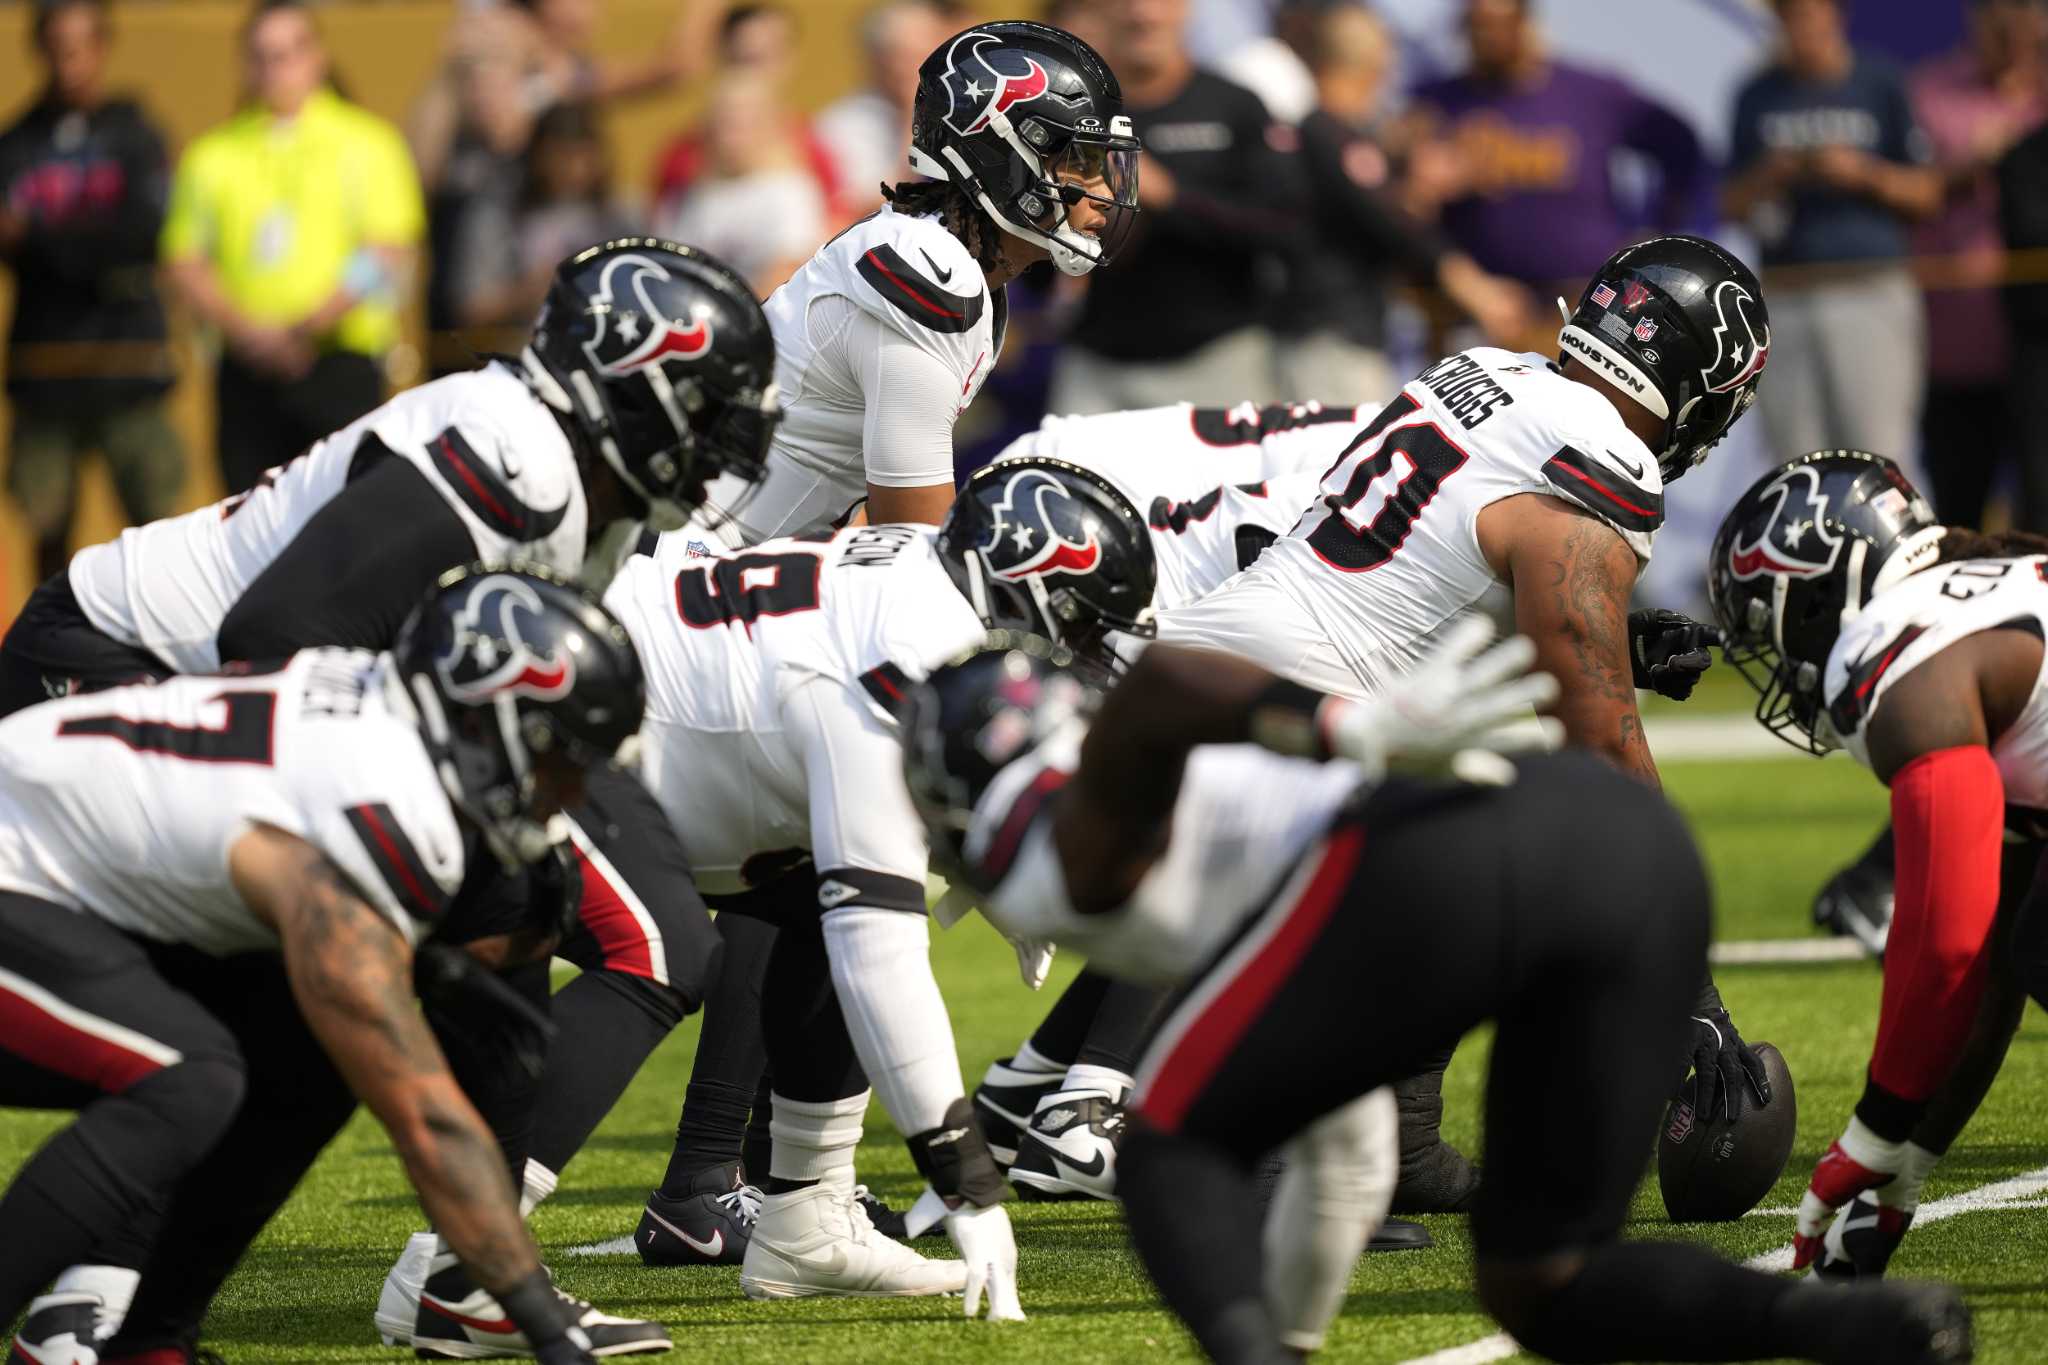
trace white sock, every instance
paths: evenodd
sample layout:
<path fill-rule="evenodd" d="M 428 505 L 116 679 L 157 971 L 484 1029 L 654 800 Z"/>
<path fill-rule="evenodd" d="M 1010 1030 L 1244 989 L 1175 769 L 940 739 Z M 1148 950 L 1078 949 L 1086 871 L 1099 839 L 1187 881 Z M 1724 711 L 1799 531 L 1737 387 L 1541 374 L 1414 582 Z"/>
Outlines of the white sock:
<path fill-rule="evenodd" d="M 1916 1144 L 1909 1142 L 1905 1145 L 1903 1165 L 1894 1179 L 1874 1192 L 1874 1196 L 1881 1205 L 1911 1212 L 1917 1209 L 1926 1181 L 1941 1157 Z"/>
<path fill-rule="evenodd" d="M 1089 1064 L 1077 1063 L 1067 1069 L 1061 1085 L 1061 1091 L 1084 1090 L 1101 1091 L 1120 1101 L 1133 1088 L 1134 1082 L 1132 1075 L 1111 1068 Z"/>
<path fill-rule="evenodd" d="M 96 1321 L 96 1330 L 101 1339 L 111 1338 L 118 1330 L 131 1304 L 139 1283 L 139 1270 L 103 1265 L 75 1265 L 62 1272 L 51 1287 L 51 1293 L 90 1293 L 98 1295 L 104 1305 Z"/>
<path fill-rule="evenodd" d="M 1060 1073 L 1066 1069 L 1059 1063 L 1044 1056 L 1028 1040 L 1019 1046 L 1009 1065 L 1013 1069 L 1021 1072 L 1047 1074 Z"/>
<path fill-rule="evenodd" d="M 930 965 L 927 919 L 905 912 L 854 906 L 828 913 L 822 921 L 832 978 L 856 1054 L 898 1131 L 908 1137 L 942 1126 L 948 1106 L 965 1095 L 950 1019 Z"/>
<path fill-rule="evenodd" d="M 1266 1258 L 1264 1298 L 1283 1345 L 1306 1352 L 1320 1349 L 1329 1322 L 1342 1307 L 1352 1271 L 1369 1238 L 1387 1213 L 1398 1174 L 1398 1118 L 1391 1092 L 1383 1087 L 1329 1114 L 1292 1139 L 1285 1149 L 1286 1163 L 1262 1232 Z"/>
<path fill-rule="evenodd" d="M 557 1189 L 559 1175 L 529 1156 L 525 1163 L 520 1211 L 522 1219 L 527 1217 Z"/>
<path fill-rule="evenodd" d="M 863 1091 L 859 1095 L 825 1102 L 801 1102 L 773 1093 L 772 1099 L 770 1175 L 776 1179 L 796 1181 L 831 1181 L 852 1187 L 854 1153 L 862 1133 L 862 1122 L 871 1092 Z"/>

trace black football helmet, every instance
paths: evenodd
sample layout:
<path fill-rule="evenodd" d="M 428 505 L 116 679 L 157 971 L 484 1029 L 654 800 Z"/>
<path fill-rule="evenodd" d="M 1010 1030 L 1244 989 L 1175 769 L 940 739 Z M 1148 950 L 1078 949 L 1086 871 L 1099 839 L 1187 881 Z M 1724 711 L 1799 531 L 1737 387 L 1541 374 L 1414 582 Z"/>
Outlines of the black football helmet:
<path fill-rule="evenodd" d="M 775 348 L 767 319 L 747 284 L 730 268 L 695 248 L 654 238 L 626 238 L 585 249 L 559 265 L 523 359 L 528 382 L 563 421 L 584 454 L 592 449 L 648 508 L 646 520 L 658 530 L 676 529 L 700 503 L 709 479 L 729 472 L 755 483 L 762 477 L 772 436 L 782 414 L 774 390 Z"/>
<path fill-rule="evenodd" d="M 1674 234 L 1651 239 L 1618 251 L 1591 279 L 1575 311 L 1570 311 L 1558 338 L 1562 353 L 1583 364 L 1668 423 L 1658 462 L 1666 483 L 1676 479 L 1700 462 L 1751 404 L 1770 349 L 1770 328 L 1760 284 L 1750 269 L 1710 240 Z"/>
<path fill-rule="evenodd" d="M 477 566 L 448 573 L 404 623 L 392 648 L 394 676 L 414 713 L 451 801 L 483 834 L 494 853 L 507 864 L 536 862 L 551 844 L 543 823 L 532 817 L 535 758 L 557 754 L 579 767 L 630 759 L 645 707 L 645 683 L 637 652 L 622 626 L 591 594 L 535 567 L 507 568 Z"/>
<path fill-rule="evenodd" d="M 987 626 L 1045 636 L 1104 668 L 1114 664 L 1106 636 L 1109 629 L 1148 637 L 1155 632 L 1152 606 L 1158 572 L 1148 529 L 1131 501 L 1099 474 L 1051 457 L 1031 457 L 986 465 L 967 479 L 941 525 L 936 548 L 954 582 Z"/>
<path fill-rule="evenodd" d="M 1833 450 L 1804 455 L 1770 472 L 1745 492 L 1719 528 L 1710 556 L 1708 593 L 1723 636 L 1724 656 L 1759 693 L 1758 722 L 1789 743 L 1817 754 L 1836 745 L 1820 728 L 1823 673 L 1841 628 L 1879 591 L 1939 559 L 1942 530 L 1927 502 L 1889 459 L 1859 451 Z"/>
<path fill-rule="evenodd" d="M 1077 276 L 1109 261 L 1127 233 L 1136 207 L 1139 141 L 1124 110 L 1119 82 L 1099 55 L 1080 38 L 1054 27 L 1024 20 L 979 24 L 948 39 L 921 65 L 913 109 L 909 164 L 923 175 L 958 185 L 1006 232 L 1047 249 L 1060 272 Z M 1069 224 L 1069 209 L 1085 200 L 1106 219 L 1096 235 L 1085 235 Z"/>
<path fill-rule="evenodd" d="M 985 891 L 1008 858 L 998 856 L 992 865 L 988 849 L 968 847 L 974 809 L 1006 769 L 1053 743 L 1076 746 L 1101 697 L 1072 670 L 1073 654 L 1044 637 L 1010 631 L 993 631 L 986 642 L 937 670 L 908 692 L 901 715 L 905 773 L 912 800 L 926 826 L 936 864 L 945 875 Z"/>

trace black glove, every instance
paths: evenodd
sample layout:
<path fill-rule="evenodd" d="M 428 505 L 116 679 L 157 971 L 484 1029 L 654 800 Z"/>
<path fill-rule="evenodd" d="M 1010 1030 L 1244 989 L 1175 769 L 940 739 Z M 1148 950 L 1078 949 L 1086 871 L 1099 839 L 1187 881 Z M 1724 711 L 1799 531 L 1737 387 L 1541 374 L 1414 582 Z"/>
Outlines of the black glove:
<path fill-rule="evenodd" d="M 1691 1050 L 1692 1072 L 1697 1079 L 1693 1103 L 1697 1119 L 1709 1122 L 1724 1106 L 1731 1120 L 1741 1117 L 1745 1081 L 1758 1107 L 1770 1104 L 1772 1096 L 1764 1063 L 1740 1037 L 1726 1009 L 1715 1009 L 1694 1017 Z"/>
<path fill-rule="evenodd" d="M 1720 632 L 1714 627 L 1666 609 L 1644 609 L 1631 613 L 1628 619 L 1633 682 L 1637 689 L 1651 690 L 1674 701 L 1688 700 L 1700 676 L 1713 664 L 1707 646 L 1721 644 Z"/>
<path fill-rule="evenodd" d="M 558 941 L 566 941 L 577 929 L 583 889 L 582 863 L 574 843 L 566 839 L 553 844 L 544 856 L 527 868 L 529 902 L 535 926 L 553 930 Z"/>

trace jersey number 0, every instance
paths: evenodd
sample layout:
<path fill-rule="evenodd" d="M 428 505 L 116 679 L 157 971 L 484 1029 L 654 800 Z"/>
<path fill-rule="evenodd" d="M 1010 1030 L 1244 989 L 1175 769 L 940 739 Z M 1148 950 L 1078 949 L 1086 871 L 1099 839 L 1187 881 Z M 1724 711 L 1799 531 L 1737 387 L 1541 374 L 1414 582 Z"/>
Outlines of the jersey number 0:
<path fill-rule="evenodd" d="M 1322 518 L 1305 537 L 1318 556 L 1333 567 L 1346 572 L 1366 572 L 1392 559 L 1443 482 L 1465 463 L 1468 456 L 1432 423 L 1396 426 L 1419 410 L 1419 403 L 1405 394 L 1386 406 L 1346 449 L 1324 478 L 1316 509 Z"/>

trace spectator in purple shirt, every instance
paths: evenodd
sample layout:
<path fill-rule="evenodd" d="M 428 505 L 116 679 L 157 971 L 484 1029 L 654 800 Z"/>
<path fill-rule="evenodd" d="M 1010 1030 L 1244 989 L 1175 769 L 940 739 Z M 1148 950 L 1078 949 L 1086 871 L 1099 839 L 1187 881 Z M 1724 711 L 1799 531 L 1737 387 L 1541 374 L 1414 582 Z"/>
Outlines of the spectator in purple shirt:
<path fill-rule="evenodd" d="M 1999 466 L 2016 457 L 2012 412 L 2006 393 L 2013 360 L 1999 292 L 2006 268 L 1995 166 L 2012 146 L 2048 116 L 2048 0 L 1970 0 L 1968 41 L 1961 49 L 1921 64 L 1908 79 L 1914 109 L 1930 140 L 1945 191 L 1941 211 L 1917 227 L 1912 249 L 1929 263 L 1922 271 L 1928 331 L 1928 387 L 1920 424 L 1934 505 L 1942 520 L 1952 525 L 1982 526 L 1984 505 Z"/>
<path fill-rule="evenodd" d="M 1442 210 L 1442 225 L 1452 239 L 1488 271 L 1538 285 L 1583 279 L 1617 248 L 1648 229 L 1699 226 L 1707 187 L 1706 165 L 1696 135 L 1677 115 L 1612 77 L 1553 61 L 1544 52 L 1531 0 L 1468 0 L 1464 16 L 1472 61 L 1467 73 L 1421 86 L 1415 100 L 1455 152 L 1462 176 Z M 1654 204 L 1633 203 L 1615 174 L 1617 153 L 1634 152 L 1653 166 L 1658 184 Z"/>

